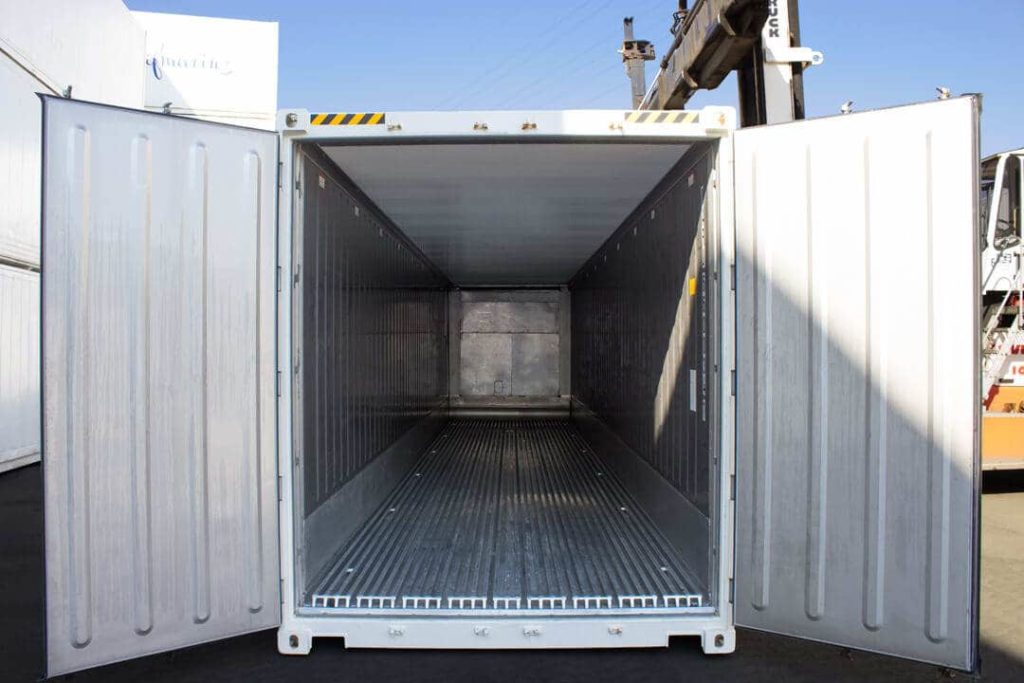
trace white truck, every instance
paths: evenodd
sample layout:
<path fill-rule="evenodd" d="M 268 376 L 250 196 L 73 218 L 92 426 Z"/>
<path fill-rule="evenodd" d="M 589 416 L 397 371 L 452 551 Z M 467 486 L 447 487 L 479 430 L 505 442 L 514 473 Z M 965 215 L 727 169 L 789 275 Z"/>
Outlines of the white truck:
<path fill-rule="evenodd" d="M 1024 191 L 1024 148 L 993 155 L 983 160 L 981 168 L 982 250 L 982 314 L 983 376 L 982 380 L 983 414 L 982 460 L 984 469 L 1024 469 L 1024 305 L 1024 271 L 1022 267 L 1021 198 Z"/>

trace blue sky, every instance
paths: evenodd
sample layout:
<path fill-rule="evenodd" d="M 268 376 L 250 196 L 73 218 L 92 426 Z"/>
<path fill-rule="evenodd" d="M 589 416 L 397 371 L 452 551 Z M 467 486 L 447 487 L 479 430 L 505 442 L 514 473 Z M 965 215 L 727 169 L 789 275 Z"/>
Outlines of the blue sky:
<path fill-rule="evenodd" d="M 280 25 L 279 105 L 338 111 L 444 109 L 629 108 L 629 89 L 617 51 L 623 16 L 636 16 L 636 37 L 652 39 L 660 56 L 668 45 L 673 0 L 520 0 L 516 3 L 391 1 L 376 3 L 257 0 L 126 0 L 131 9 L 277 21 Z M 843 102 L 853 99 L 858 110 L 932 99 L 940 84 L 955 92 L 983 92 L 982 147 L 985 154 L 1024 145 L 1024 55 L 1019 48 L 1024 38 L 1024 0 L 800 0 L 802 43 L 825 53 L 825 65 L 809 70 L 805 83 L 809 117 L 835 114 Z M 717 91 L 700 93 L 689 105 L 736 104 L 735 85 L 731 78 Z"/>

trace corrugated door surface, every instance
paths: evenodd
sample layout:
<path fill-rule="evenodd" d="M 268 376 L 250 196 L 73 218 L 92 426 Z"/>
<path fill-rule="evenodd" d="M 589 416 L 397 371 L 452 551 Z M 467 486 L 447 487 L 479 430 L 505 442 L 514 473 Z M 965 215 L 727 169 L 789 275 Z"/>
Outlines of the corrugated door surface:
<path fill-rule="evenodd" d="M 276 499 L 275 390 L 275 242 L 276 140 L 274 134 L 58 99 L 44 101 L 43 328 L 43 444 L 46 532 L 48 673 L 53 675 L 277 625 L 280 618 Z"/>
<path fill-rule="evenodd" d="M 966 669 L 972 668 L 976 657 L 978 348 L 977 111 L 972 97 L 861 114 L 740 131 L 736 136 L 738 398 L 736 608 L 738 624 Z"/>

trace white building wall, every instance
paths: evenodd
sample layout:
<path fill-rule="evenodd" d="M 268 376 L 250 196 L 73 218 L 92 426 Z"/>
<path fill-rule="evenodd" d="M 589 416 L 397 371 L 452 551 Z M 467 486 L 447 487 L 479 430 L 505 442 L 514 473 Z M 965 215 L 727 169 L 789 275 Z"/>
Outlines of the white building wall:
<path fill-rule="evenodd" d="M 274 130 L 277 106 L 278 48 L 278 23 L 145 12 L 132 12 L 146 32 L 145 107 L 150 110 L 162 111 L 166 108 L 174 114 L 239 125 Z"/>
<path fill-rule="evenodd" d="M 40 102 L 36 92 L 45 90 L 39 82 L 6 55 L 0 55 L 0 182 L 0 257 L 9 262 L 14 261 L 24 265 L 39 265 L 40 170 Z"/>
<path fill-rule="evenodd" d="M 142 107 L 144 92 L 144 32 L 120 0 L 38 0 L 34 2 L 0 2 L 0 184 L 0 256 L 34 265 L 39 262 L 40 126 L 41 116 L 38 92 L 59 95 L 70 85 L 73 98 L 133 107 Z"/>
<path fill-rule="evenodd" d="M 119 0 L 35 0 L 31 2 L 0 2 L 0 265 L 0 472 L 39 458 L 39 399 L 38 382 L 40 201 L 41 171 L 41 106 L 37 92 L 61 96 L 70 85 L 72 97 L 141 109 L 144 103 L 145 32 Z"/>
<path fill-rule="evenodd" d="M 276 23 L 130 12 L 120 0 L 39 0 L 19 2 L 0 1 L 0 269 L 0 426 L 0 472 L 39 458 L 39 306 L 41 163 L 41 105 L 37 93 L 64 95 L 69 87 L 72 98 L 140 109 L 160 110 L 170 100 L 172 113 L 273 130 L 277 105 L 278 28 Z M 154 59 L 162 78 L 152 77 Z"/>

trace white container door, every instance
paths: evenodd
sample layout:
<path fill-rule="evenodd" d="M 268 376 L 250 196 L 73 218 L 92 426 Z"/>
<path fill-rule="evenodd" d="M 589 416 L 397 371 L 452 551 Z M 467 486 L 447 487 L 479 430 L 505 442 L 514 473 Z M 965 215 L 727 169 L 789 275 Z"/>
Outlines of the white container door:
<path fill-rule="evenodd" d="M 977 105 L 972 97 L 737 132 L 735 141 L 738 301 L 736 622 L 749 627 L 965 669 L 976 663 L 978 562 L 979 283 Z"/>
<path fill-rule="evenodd" d="M 43 449 L 45 497 L 48 674 L 53 675 L 276 626 L 280 620 L 275 437 L 275 218 L 277 142 L 271 133 L 47 97 L 44 104 L 43 299 Z"/>

